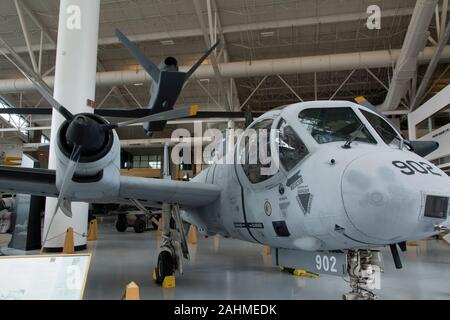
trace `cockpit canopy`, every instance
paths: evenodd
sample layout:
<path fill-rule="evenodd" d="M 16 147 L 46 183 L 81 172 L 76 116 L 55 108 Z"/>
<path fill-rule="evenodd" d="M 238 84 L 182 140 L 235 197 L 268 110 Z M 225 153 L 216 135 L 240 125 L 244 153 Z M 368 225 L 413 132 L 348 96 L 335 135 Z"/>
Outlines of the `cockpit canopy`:
<path fill-rule="evenodd" d="M 366 110 L 366 108 L 349 102 L 321 102 L 310 103 L 293 105 L 264 116 L 253 123 L 246 131 L 240 141 L 237 151 L 239 162 L 245 174 L 253 185 L 270 179 L 275 173 L 263 174 L 262 169 L 268 169 L 272 164 L 259 158 L 261 154 L 271 157 L 277 154 L 280 167 L 286 172 L 291 171 L 314 150 L 329 143 L 342 142 L 342 146 L 349 141 L 374 145 L 380 144 L 393 145 L 400 142 L 402 138 L 400 134 L 386 119 L 372 111 Z M 265 131 L 269 133 L 264 136 L 247 134 L 252 131 L 256 132 Z"/>

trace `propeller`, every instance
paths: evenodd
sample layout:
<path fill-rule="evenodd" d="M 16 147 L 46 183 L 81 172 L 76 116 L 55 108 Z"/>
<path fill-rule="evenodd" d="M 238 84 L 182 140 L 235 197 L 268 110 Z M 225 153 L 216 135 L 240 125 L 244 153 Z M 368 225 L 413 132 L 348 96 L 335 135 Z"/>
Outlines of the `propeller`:
<path fill-rule="evenodd" d="M 61 126 L 58 135 L 58 145 L 69 159 L 59 192 L 57 203 L 50 221 L 44 240 L 44 244 L 46 243 L 49 231 L 53 221 L 59 209 L 67 216 L 71 218 L 70 202 L 66 196 L 75 175 L 79 163 L 86 159 L 92 159 L 93 156 L 100 154 L 105 150 L 105 146 L 113 137 L 112 131 L 119 128 L 127 127 L 136 123 L 147 122 L 165 121 L 194 116 L 198 113 L 198 106 L 184 107 L 146 116 L 140 118 L 113 124 L 109 123 L 99 116 L 85 113 L 74 115 L 53 97 L 50 88 L 35 71 L 28 67 L 27 63 L 22 59 L 6 41 L 0 37 L 0 48 L 4 48 L 7 52 L 0 49 L 0 53 L 18 69 L 34 86 L 37 90 L 48 102 L 53 108 L 64 117 L 65 121 Z"/>
<path fill-rule="evenodd" d="M 73 119 L 73 115 L 64 107 L 55 100 L 51 94 L 51 90 L 38 74 L 33 71 L 27 64 L 1 36 L 0 38 L 0 46 L 6 49 L 10 56 L 7 55 L 4 51 L 0 50 L 0 53 L 18 69 L 35 87 L 44 98 L 48 101 L 52 108 L 59 112 L 65 119 L 69 121 Z"/>

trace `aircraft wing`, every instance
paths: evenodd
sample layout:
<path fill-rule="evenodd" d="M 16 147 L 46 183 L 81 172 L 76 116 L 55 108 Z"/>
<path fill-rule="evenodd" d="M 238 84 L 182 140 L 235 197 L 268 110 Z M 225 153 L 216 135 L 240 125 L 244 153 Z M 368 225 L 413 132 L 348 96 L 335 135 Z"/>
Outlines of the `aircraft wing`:
<path fill-rule="evenodd" d="M 58 197 L 59 192 L 55 185 L 56 179 L 56 174 L 54 170 L 24 168 L 18 167 L 12 167 L 0 166 L 0 192 L 7 193 L 16 193 L 29 194 L 39 196 Z"/>
<path fill-rule="evenodd" d="M 122 176 L 120 180 L 120 198 L 125 199 L 135 199 L 144 202 L 161 202 L 176 203 L 182 206 L 193 207 L 200 207 L 208 204 L 218 198 L 221 192 L 220 187 L 210 184 L 169 180 Z"/>
<path fill-rule="evenodd" d="M 152 204 L 164 202 L 176 203 L 183 207 L 200 207 L 208 204 L 218 198 L 221 192 L 220 188 L 214 185 L 202 183 L 157 179 L 121 176 L 120 181 L 119 195 L 114 198 L 101 199 L 97 203 L 130 203 L 131 199 L 138 200 L 144 204 Z M 0 192 L 7 193 L 12 193 L 29 194 L 38 196 L 57 197 L 59 194 L 55 184 L 56 178 L 56 173 L 54 170 L 22 168 L 18 167 L 8 167 L 0 166 Z M 83 201 L 83 199 L 75 199 L 74 201 Z"/>

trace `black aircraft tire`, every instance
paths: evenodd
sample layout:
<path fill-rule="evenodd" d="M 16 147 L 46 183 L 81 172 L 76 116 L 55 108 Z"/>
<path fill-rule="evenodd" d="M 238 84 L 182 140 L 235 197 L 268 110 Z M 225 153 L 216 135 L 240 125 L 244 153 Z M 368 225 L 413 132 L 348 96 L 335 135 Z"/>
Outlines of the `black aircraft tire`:
<path fill-rule="evenodd" d="M 115 226 L 117 231 L 120 232 L 125 232 L 128 227 L 128 221 L 126 215 L 120 214 L 119 214 L 117 218 Z"/>
<path fill-rule="evenodd" d="M 173 275 L 174 271 L 174 265 L 172 255 L 167 251 L 161 251 L 158 257 L 158 261 L 156 271 L 156 282 L 161 285 L 162 284 L 165 277 Z"/>
<path fill-rule="evenodd" d="M 135 220 L 135 222 L 133 227 L 136 234 L 137 233 L 143 233 L 145 231 L 146 227 L 146 222 L 143 220 L 139 218 Z"/>

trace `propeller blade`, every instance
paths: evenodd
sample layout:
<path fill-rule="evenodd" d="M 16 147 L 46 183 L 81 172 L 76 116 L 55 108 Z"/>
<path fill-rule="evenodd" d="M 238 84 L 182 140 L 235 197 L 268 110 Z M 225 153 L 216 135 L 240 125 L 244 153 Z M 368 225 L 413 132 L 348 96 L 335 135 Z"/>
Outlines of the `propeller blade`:
<path fill-rule="evenodd" d="M 60 113 L 63 117 L 69 121 L 73 119 L 73 115 L 55 99 L 53 97 L 52 92 L 50 88 L 34 70 L 30 69 L 27 64 L 14 50 L 11 46 L 0 37 L 0 46 L 6 49 L 10 55 L 9 57 L 4 51 L 0 50 L 0 53 L 18 69 L 35 87 L 39 92 L 49 103 L 54 109 Z"/>
<path fill-rule="evenodd" d="M 59 195 L 57 201 L 57 202 L 52 215 L 50 221 L 46 234 L 44 238 L 43 247 L 47 241 L 48 236 L 55 217 L 57 213 L 60 208 L 64 215 L 65 215 L 71 219 L 72 215 L 70 208 L 70 202 L 66 202 L 65 196 L 68 189 L 71 183 L 73 175 L 75 174 L 81 154 L 81 146 L 75 146 L 72 152 L 69 163 L 68 163 L 61 187 L 59 191 Z"/>
<path fill-rule="evenodd" d="M 66 173 L 63 180 L 60 191 L 57 203 L 55 210 L 56 213 L 60 207 L 65 199 L 64 200 L 65 195 L 71 184 L 72 178 L 76 171 L 78 163 L 78 158 L 76 161 L 72 160 L 69 163 L 66 169 Z M 63 209 L 62 211 L 66 216 L 71 217 L 71 215 L 69 216 Z"/>
<path fill-rule="evenodd" d="M 159 82 L 159 78 L 161 72 L 157 66 L 144 55 L 136 45 L 132 42 L 118 29 L 116 29 L 116 36 L 141 65 L 147 72 L 152 78 L 155 82 Z"/>
<path fill-rule="evenodd" d="M 194 105 L 193 106 L 174 109 L 169 111 L 163 112 L 132 120 L 115 124 L 105 126 L 106 129 L 115 129 L 119 128 L 124 127 L 138 123 L 153 122 L 165 121 L 183 118 L 194 116 L 198 113 L 198 106 Z"/>
<path fill-rule="evenodd" d="M 72 218 L 72 214 L 71 207 L 72 202 L 66 199 L 64 199 L 60 207 L 60 208 L 64 215 L 65 215 L 70 218 Z"/>
<path fill-rule="evenodd" d="M 204 61 L 217 47 L 220 43 L 220 40 L 218 40 L 200 59 L 195 63 L 187 73 L 187 75 L 186 79 L 187 79 L 192 76 L 192 75 Z"/>

